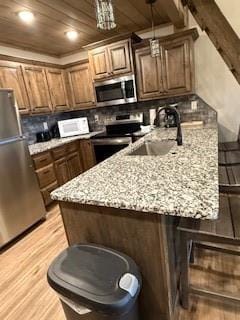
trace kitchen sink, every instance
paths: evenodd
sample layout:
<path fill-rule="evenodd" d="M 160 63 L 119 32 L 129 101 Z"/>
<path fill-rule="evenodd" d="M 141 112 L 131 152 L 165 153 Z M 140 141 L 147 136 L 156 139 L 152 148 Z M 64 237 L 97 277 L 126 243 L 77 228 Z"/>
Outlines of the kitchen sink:
<path fill-rule="evenodd" d="M 168 154 L 172 147 L 176 144 L 175 140 L 164 140 L 162 141 L 146 141 L 136 149 L 128 154 L 129 155 L 135 155 L 144 156 L 148 155 L 153 156 L 163 156 L 167 154 Z"/>

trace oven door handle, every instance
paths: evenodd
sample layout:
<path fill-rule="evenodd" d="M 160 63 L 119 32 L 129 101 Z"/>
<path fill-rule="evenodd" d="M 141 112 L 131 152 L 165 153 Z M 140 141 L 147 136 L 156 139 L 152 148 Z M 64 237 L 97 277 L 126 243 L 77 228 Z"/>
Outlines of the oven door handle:
<path fill-rule="evenodd" d="M 123 137 L 121 138 L 111 138 L 97 139 L 93 139 L 91 140 L 94 146 L 95 145 L 101 145 L 105 146 L 110 145 L 127 145 L 131 143 L 132 142 L 132 138 L 130 137 Z"/>

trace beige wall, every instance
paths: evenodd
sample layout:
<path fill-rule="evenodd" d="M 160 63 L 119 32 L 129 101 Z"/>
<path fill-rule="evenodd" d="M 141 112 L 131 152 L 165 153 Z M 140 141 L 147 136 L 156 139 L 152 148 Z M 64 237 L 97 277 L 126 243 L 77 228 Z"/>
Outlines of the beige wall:
<path fill-rule="evenodd" d="M 59 63 L 59 59 L 57 58 L 42 54 L 32 52 L 28 51 L 0 45 L 0 54 L 15 57 L 33 60 L 52 63 L 54 64 L 58 64 Z"/>
<path fill-rule="evenodd" d="M 236 140 L 240 123 L 240 86 L 226 65 L 207 35 L 199 30 L 200 36 L 195 45 L 196 84 L 196 88 L 197 94 L 201 97 L 218 112 L 219 134 L 220 141 L 227 141 Z M 240 7 L 239 0 L 217 0 L 219 7 L 226 16 L 237 33 L 240 34 Z M 189 17 L 190 27 L 196 26 L 197 25 L 192 16 Z"/>

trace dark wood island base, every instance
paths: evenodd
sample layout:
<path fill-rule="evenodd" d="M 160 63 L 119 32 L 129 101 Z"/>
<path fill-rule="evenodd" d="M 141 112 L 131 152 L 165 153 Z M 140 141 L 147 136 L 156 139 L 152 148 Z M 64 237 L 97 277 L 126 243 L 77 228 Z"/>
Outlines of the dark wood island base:
<path fill-rule="evenodd" d="M 95 243 L 118 250 L 132 257 L 138 265 L 142 274 L 143 280 L 143 285 L 139 299 L 140 317 L 141 320 L 172 320 L 176 317 L 178 302 L 178 281 L 179 277 L 178 266 L 178 248 L 179 242 L 176 227 L 178 222 L 178 218 L 170 216 L 104 207 L 64 202 L 60 202 L 62 216 L 69 245 L 81 243 Z"/>

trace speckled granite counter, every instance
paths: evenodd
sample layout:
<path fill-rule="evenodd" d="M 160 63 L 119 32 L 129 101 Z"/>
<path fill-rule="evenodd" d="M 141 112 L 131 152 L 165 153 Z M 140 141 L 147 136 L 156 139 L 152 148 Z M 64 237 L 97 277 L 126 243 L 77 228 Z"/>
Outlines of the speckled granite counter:
<path fill-rule="evenodd" d="M 55 200 L 110 207 L 162 214 L 205 219 L 216 219 L 218 215 L 219 202 L 218 187 L 218 136 L 217 127 L 207 128 L 183 128 L 183 146 L 174 146 L 166 156 L 131 156 L 127 154 L 135 149 L 146 140 L 156 140 L 171 139 L 176 137 L 176 129 L 157 129 L 135 143 L 54 191 L 51 195 Z"/>
<path fill-rule="evenodd" d="M 65 138 L 59 138 L 53 139 L 49 141 L 40 143 L 36 143 L 31 145 L 29 145 L 29 150 L 31 155 L 33 155 L 58 147 L 67 143 L 73 142 L 73 141 L 81 139 L 89 139 L 94 136 L 101 132 L 99 131 L 97 132 L 92 132 L 88 134 L 81 135 Z"/>

